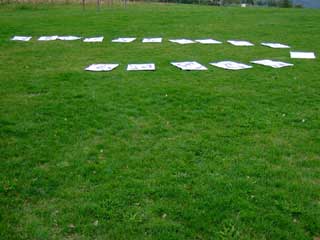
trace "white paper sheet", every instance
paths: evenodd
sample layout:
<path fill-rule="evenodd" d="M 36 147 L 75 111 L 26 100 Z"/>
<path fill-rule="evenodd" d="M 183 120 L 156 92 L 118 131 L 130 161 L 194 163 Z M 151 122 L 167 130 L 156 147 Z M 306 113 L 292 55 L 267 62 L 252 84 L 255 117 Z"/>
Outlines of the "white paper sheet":
<path fill-rule="evenodd" d="M 189 61 L 185 62 L 171 62 L 171 64 L 183 70 L 207 70 L 207 68 L 199 63 L 194 61 Z"/>
<path fill-rule="evenodd" d="M 290 52 L 290 57 L 294 59 L 315 59 L 316 57 L 314 52 Z"/>
<path fill-rule="evenodd" d="M 212 39 L 197 39 L 199 40 L 194 40 L 197 42 L 203 44 L 222 44 L 222 42 Z"/>
<path fill-rule="evenodd" d="M 264 60 L 251 61 L 251 63 L 267 66 L 269 66 L 273 68 L 280 68 L 284 67 L 293 66 L 293 64 L 289 63 L 282 62 L 280 61 L 275 61 L 266 59 Z"/>
<path fill-rule="evenodd" d="M 85 68 L 86 71 L 92 71 L 96 72 L 103 71 L 111 71 L 119 66 L 119 64 L 93 64 Z"/>
<path fill-rule="evenodd" d="M 144 43 L 161 43 L 162 42 L 162 38 L 145 38 L 141 41 Z"/>
<path fill-rule="evenodd" d="M 58 39 L 59 40 L 68 41 L 72 41 L 81 39 L 81 37 L 73 36 L 58 36 L 57 40 Z"/>
<path fill-rule="evenodd" d="M 227 42 L 235 46 L 254 46 L 254 44 L 250 42 L 246 41 L 231 40 L 228 40 Z"/>
<path fill-rule="evenodd" d="M 279 43 L 261 43 L 261 45 L 266 46 L 272 48 L 277 48 L 281 49 L 286 48 L 284 49 L 289 48 L 290 48 L 290 46 Z"/>
<path fill-rule="evenodd" d="M 149 63 L 145 64 L 128 64 L 127 69 L 127 71 L 154 71 L 155 69 L 155 64 L 153 63 Z"/>
<path fill-rule="evenodd" d="M 24 42 L 29 41 L 33 38 L 30 36 L 13 36 L 15 37 L 11 38 L 11 40 L 16 41 L 26 41 Z"/>
<path fill-rule="evenodd" d="M 187 39 L 170 39 L 169 41 L 174 43 L 183 44 L 189 44 L 196 43 L 194 41 Z"/>
<path fill-rule="evenodd" d="M 103 42 L 104 38 L 105 37 L 94 37 L 90 38 L 86 38 L 82 41 L 85 42 L 93 42 L 91 43 L 98 42 Z"/>
<path fill-rule="evenodd" d="M 136 40 L 136 38 L 116 38 L 118 39 L 113 39 L 112 42 L 121 43 L 128 43 L 132 42 Z"/>
<path fill-rule="evenodd" d="M 218 62 L 210 63 L 210 64 L 217 67 L 230 70 L 239 70 L 252 68 L 253 67 L 245 64 L 244 64 L 231 61 L 220 61 L 222 62 Z"/>
<path fill-rule="evenodd" d="M 38 38 L 38 41 L 52 41 L 57 40 L 58 36 L 42 36 Z"/>

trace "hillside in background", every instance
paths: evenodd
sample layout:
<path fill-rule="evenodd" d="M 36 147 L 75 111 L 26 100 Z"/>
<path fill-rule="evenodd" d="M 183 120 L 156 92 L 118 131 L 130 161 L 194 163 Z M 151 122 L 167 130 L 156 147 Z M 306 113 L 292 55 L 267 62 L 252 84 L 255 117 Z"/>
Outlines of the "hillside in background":
<path fill-rule="evenodd" d="M 292 1 L 296 4 L 300 4 L 304 6 L 304 7 L 315 8 L 320 8 L 320 1 L 318 0 L 294 0 Z"/>

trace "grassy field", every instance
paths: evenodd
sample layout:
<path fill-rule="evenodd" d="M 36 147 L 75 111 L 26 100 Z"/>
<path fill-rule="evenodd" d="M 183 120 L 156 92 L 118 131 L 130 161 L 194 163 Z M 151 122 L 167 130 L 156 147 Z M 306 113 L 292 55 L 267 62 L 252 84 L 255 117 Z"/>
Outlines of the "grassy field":
<path fill-rule="evenodd" d="M 320 10 L 291 9 L 219 8 L 203 6 L 146 4 L 130 6 L 126 9 L 117 7 L 95 11 L 94 5 L 83 12 L 80 5 L 8 5 L 0 8 L 0 239 L 231 239 L 319 239 L 320 235 L 320 76 L 320 60 L 290 60 L 288 50 L 266 48 L 258 45 L 262 41 L 280 42 L 291 45 L 294 50 L 314 51 L 320 56 Z M 252 69 L 234 72 L 211 67 L 208 62 L 222 60 L 248 61 L 269 58 L 295 63 L 293 68 L 278 69 L 256 66 Z M 191 38 L 211 37 L 218 40 L 243 39 L 257 43 L 255 47 L 235 47 L 228 44 L 218 45 L 180 45 L 169 43 L 167 38 Z M 35 36 L 56 35 L 106 36 L 103 44 L 86 44 L 80 41 L 68 42 L 37 42 Z M 201 72 L 183 72 L 170 65 L 170 61 L 181 61 L 194 60 L 207 66 L 210 70 Z M 90 73 L 82 70 L 90 63 L 121 63 L 120 68 L 108 73 Z M 155 62 L 158 68 L 156 72 L 126 72 L 126 63 Z M 136 36 L 140 40 L 130 44 L 110 43 L 111 38 Z M 165 37 L 163 44 L 141 44 L 141 37 Z M 26 43 L 8 41 L 14 35 L 33 35 L 33 41 Z"/>

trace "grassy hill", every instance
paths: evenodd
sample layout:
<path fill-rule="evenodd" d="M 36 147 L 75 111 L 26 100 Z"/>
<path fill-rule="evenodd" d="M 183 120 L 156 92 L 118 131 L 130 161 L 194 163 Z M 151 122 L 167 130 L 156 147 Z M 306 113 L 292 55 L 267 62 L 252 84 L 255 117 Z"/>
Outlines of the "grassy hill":
<path fill-rule="evenodd" d="M 290 60 L 288 50 L 264 48 L 258 44 L 263 41 L 281 42 L 292 46 L 294 50 L 313 51 L 320 53 L 319 41 L 320 11 L 304 9 L 219 8 L 203 6 L 152 4 L 135 4 L 126 8 L 104 8 L 98 13 L 93 6 L 84 11 L 77 5 L 7 5 L 0 8 L 0 187 L 0 239 L 292 239 L 318 239 L 320 235 L 320 189 L 319 184 L 320 164 L 319 111 L 320 67 L 319 60 Z M 234 72 L 210 67 L 208 62 L 222 60 L 244 61 L 268 58 L 294 63 L 293 68 L 277 69 L 256 66 L 252 69 Z M 86 44 L 82 42 L 38 42 L 34 39 L 27 43 L 8 41 L 14 35 L 33 35 L 57 35 L 106 36 L 103 44 Z M 239 48 L 227 44 L 210 46 L 193 44 L 185 46 L 169 43 L 167 38 L 193 38 L 211 37 L 224 42 L 229 39 L 241 39 L 253 41 L 257 46 Z M 207 66 L 210 70 L 201 72 L 183 72 L 170 65 L 170 61 L 180 61 L 195 60 Z M 82 71 L 88 64 L 106 62 L 121 63 L 120 67 L 109 73 L 93 73 Z M 125 72 L 126 63 L 154 62 L 158 66 L 155 72 Z M 109 42 L 113 37 L 137 36 L 140 40 L 130 44 L 117 44 Z M 141 44 L 141 37 L 163 36 L 165 40 L 161 45 Z"/>

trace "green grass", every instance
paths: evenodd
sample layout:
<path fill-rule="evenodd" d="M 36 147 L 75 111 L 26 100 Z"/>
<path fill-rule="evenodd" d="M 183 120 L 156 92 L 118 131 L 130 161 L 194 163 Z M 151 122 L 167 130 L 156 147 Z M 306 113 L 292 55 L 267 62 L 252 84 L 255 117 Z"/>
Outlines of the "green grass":
<path fill-rule="evenodd" d="M 320 67 L 319 60 L 291 60 L 288 50 L 266 48 L 257 44 L 263 41 L 281 42 L 292 46 L 294 50 L 313 51 L 320 55 L 320 11 L 297 9 L 218 8 L 203 6 L 146 4 L 130 6 L 126 9 L 116 7 L 96 12 L 92 5 L 84 13 L 79 5 L 0 6 L 0 239 L 261 239 L 312 239 L 320 236 L 320 119 L 319 115 Z M 263 58 L 269 58 L 295 63 L 293 68 L 277 69 L 255 65 L 253 69 L 235 72 L 209 67 L 209 61 L 232 60 L 243 62 Z M 252 48 L 235 47 L 228 44 L 210 46 L 206 45 L 181 45 L 169 43 L 167 38 L 190 38 L 211 37 L 218 40 L 239 39 L 250 40 L 258 45 Z M 103 44 L 86 44 L 82 42 L 37 42 L 35 37 L 55 34 L 61 35 L 106 36 Z M 196 60 L 210 69 L 202 72 L 183 72 L 170 65 L 170 61 Z M 82 71 L 88 64 L 105 62 L 120 63 L 120 68 L 108 73 L 93 73 Z M 155 62 L 158 68 L 156 72 L 126 72 L 126 63 Z M 129 44 L 111 44 L 110 39 L 125 36 L 139 37 L 139 41 Z M 165 37 L 163 44 L 141 44 L 141 37 Z M 33 35 L 34 39 L 27 43 L 8 41 L 14 35 Z"/>

